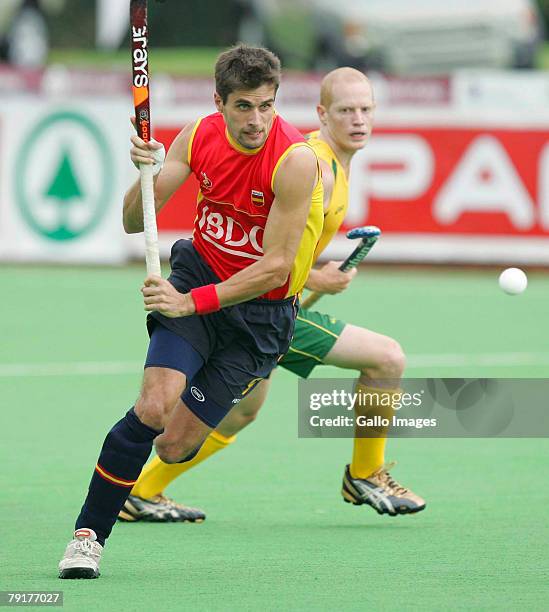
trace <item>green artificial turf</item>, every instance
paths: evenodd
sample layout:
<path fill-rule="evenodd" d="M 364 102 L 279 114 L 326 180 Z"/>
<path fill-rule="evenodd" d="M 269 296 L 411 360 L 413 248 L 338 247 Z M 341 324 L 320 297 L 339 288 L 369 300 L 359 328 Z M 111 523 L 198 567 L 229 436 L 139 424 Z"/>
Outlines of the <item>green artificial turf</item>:
<path fill-rule="evenodd" d="M 78 513 L 105 433 L 136 399 L 147 341 L 139 290 L 144 274 L 140 267 L 112 269 L 4 266 L 0 271 L 3 293 L 0 356 L 0 429 L 2 433 L 0 485 L 0 590 L 63 590 L 65 610 L 339 610 L 546 609 L 549 593 L 547 578 L 549 529 L 546 519 L 549 447 L 547 439 L 390 439 L 386 457 L 399 460 L 393 476 L 426 498 L 428 508 L 418 515 L 392 518 L 343 503 L 338 491 L 344 466 L 350 460 L 352 440 L 297 439 L 297 379 L 285 371 L 276 373 L 271 394 L 257 421 L 229 448 L 173 483 L 167 492 L 176 499 L 205 509 L 209 518 L 202 524 L 117 524 L 104 552 L 101 578 L 96 581 L 59 581 L 56 569 Z M 345 295 L 324 298 L 319 307 L 339 317 L 398 338 L 409 356 L 408 376 L 465 376 L 548 377 L 549 349 L 546 315 L 549 301 L 549 276 L 532 273 L 526 294 L 512 298 L 498 291 L 495 271 L 407 270 L 396 268 L 365 268 Z M 487 355 L 504 355 L 499 365 L 482 365 Z M 338 376 L 337 369 L 318 369 L 319 376 Z"/>

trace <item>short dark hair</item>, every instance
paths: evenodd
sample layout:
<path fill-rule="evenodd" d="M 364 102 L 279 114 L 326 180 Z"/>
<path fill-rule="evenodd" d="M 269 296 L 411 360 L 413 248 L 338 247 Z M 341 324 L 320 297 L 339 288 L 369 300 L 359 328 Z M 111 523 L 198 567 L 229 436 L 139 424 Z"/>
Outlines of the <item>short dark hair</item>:
<path fill-rule="evenodd" d="M 281 73 L 281 64 L 279 59 L 273 52 L 261 47 L 254 47 L 243 44 L 239 44 L 224 52 L 219 56 L 215 66 L 215 77 L 216 91 L 225 104 L 230 93 L 240 89 L 255 89 L 265 84 L 274 84 L 276 94 L 280 83 Z"/>

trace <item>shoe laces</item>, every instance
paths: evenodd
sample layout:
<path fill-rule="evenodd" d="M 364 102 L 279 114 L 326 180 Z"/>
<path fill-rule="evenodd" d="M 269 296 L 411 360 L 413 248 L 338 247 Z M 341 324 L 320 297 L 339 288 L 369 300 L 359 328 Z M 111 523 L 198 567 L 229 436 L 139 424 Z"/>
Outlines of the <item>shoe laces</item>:
<path fill-rule="evenodd" d="M 161 493 L 154 497 L 160 502 L 164 504 L 170 508 L 174 508 L 181 511 L 193 511 L 194 509 L 189 506 L 177 502 L 171 498 L 168 497 Z"/>
<path fill-rule="evenodd" d="M 155 502 L 160 503 L 166 504 L 167 505 L 171 505 L 175 504 L 174 500 L 162 494 L 157 494 L 152 498 Z"/>
<path fill-rule="evenodd" d="M 410 491 L 404 487 L 393 478 L 388 471 L 396 466 L 396 460 L 383 465 L 375 474 L 376 477 L 380 482 L 394 493 L 397 494 L 405 494 Z"/>
<path fill-rule="evenodd" d="M 140 498 L 147 502 L 168 506 L 172 506 L 176 504 L 172 499 L 160 493 L 150 497 L 146 498 Z"/>
<path fill-rule="evenodd" d="M 157 501 L 160 503 L 164 504 L 169 507 L 172 507 L 182 509 L 184 508 L 184 506 L 176 502 L 172 499 L 168 497 L 163 494 L 159 494 L 154 497 L 155 501 Z"/>
<path fill-rule="evenodd" d="M 76 540 L 74 546 L 74 550 L 77 551 L 86 556 L 91 556 L 93 552 L 93 544 L 88 538 L 80 540 Z"/>

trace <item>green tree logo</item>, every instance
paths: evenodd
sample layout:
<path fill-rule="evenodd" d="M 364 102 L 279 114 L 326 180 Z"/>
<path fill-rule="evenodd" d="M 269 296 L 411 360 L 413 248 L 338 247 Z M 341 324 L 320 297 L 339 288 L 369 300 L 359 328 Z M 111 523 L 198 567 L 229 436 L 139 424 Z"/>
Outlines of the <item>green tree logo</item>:
<path fill-rule="evenodd" d="M 66 241 L 81 237 L 95 228 L 103 217 L 113 192 L 113 166 L 108 143 L 96 125 L 83 115 L 73 112 L 58 112 L 45 117 L 30 131 L 19 154 L 16 165 L 16 198 L 23 217 L 29 226 L 37 233 L 46 238 L 57 241 Z"/>
<path fill-rule="evenodd" d="M 77 205 L 83 203 L 83 195 L 79 184 L 76 179 L 72 165 L 71 158 L 68 150 L 63 150 L 60 161 L 51 183 L 44 193 L 45 198 L 55 199 L 58 203 L 59 211 L 57 234 L 55 238 L 60 240 L 69 239 L 72 237 L 70 229 L 69 216 L 70 206 Z"/>

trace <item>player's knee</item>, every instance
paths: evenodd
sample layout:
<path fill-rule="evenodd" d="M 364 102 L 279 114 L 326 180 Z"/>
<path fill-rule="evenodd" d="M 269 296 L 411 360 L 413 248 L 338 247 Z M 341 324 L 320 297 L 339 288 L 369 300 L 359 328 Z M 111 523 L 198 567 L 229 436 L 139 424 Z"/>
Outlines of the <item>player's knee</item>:
<path fill-rule="evenodd" d="M 145 424 L 156 429 L 163 429 L 167 416 L 173 407 L 175 402 L 167 398 L 160 395 L 142 394 L 136 403 L 135 408 L 135 412 L 139 419 Z"/>
<path fill-rule="evenodd" d="M 256 420 L 259 410 L 260 409 L 253 411 L 240 414 L 239 417 L 241 424 L 242 428 L 243 428 L 249 425 Z"/>
<path fill-rule="evenodd" d="M 238 420 L 241 429 L 254 422 L 263 404 L 263 398 L 254 395 L 250 397 L 246 397 L 242 402 L 233 408 L 229 414 L 234 420 Z"/>
<path fill-rule="evenodd" d="M 404 371 L 406 364 L 406 360 L 405 355 L 400 345 L 397 341 L 390 339 L 387 343 L 381 359 L 380 368 L 384 376 L 388 378 L 400 378 Z"/>
<path fill-rule="evenodd" d="M 399 379 L 403 375 L 406 365 L 406 357 L 400 345 L 397 341 L 388 338 L 384 346 L 374 367 L 363 368 L 363 373 L 367 375 L 374 373 L 376 378 L 395 379 Z"/>
<path fill-rule="evenodd" d="M 393 344 L 392 355 L 391 359 L 393 366 L 400 376 L 402 376 L 406 367 L 406 356 L 402 348 L 399 343 L 393 340 Z"/>
<path fill-rule="evenodd" d="M 259 409 L 252 411 L 247 410 L 243 413 L 238 407 L 234 407 L 218 426 L 216 429 L 217 432 L 226 437 L 231 437 L 237 434 L 256 419 Z"/>

